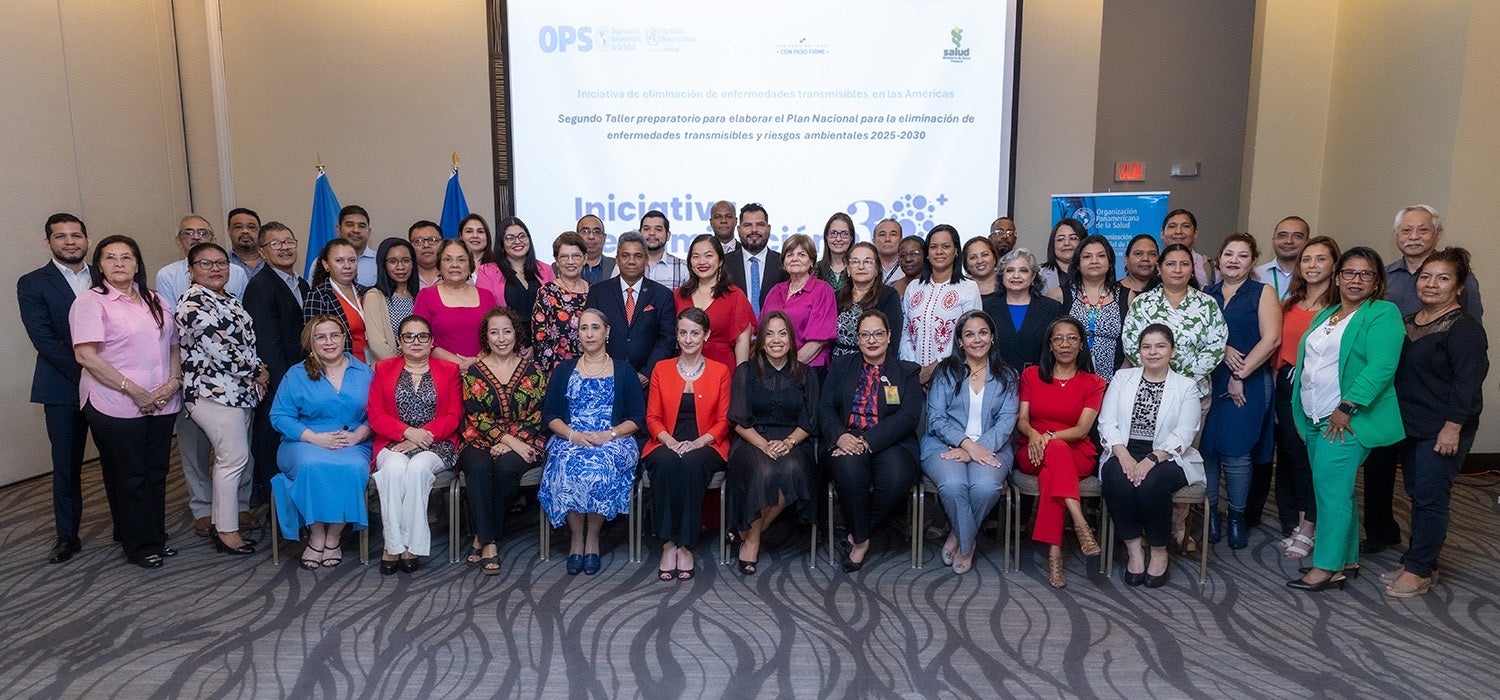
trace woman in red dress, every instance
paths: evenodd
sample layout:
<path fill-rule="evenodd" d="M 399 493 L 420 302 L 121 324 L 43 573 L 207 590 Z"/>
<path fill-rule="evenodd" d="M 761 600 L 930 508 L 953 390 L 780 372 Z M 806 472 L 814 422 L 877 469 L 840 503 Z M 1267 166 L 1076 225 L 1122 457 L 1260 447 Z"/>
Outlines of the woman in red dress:
<path fill-rule="evenodd" d="M 674 295 L 678 314 L 688 307 L 696 307 L 706 312 L 712 329 L 703 347 L 703 356 L 732 368 L 749 358 L 751 336 L 757 320 L 744 292 L 730 283 L 727 271 L 723 265 L 724 254 L 722 246 L 713 234 L 701 234 L 694 239 L 690 247 L 688 264 L 690 275 Z"/>

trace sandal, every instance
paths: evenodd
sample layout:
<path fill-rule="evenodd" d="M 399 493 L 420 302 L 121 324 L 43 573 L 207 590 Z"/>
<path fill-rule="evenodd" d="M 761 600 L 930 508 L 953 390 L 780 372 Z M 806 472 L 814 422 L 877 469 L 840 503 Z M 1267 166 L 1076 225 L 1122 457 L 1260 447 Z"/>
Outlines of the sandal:
<path fill-rule="evenodd" d="M 1049 555 L 1048 563 L 1049 577 L 1049 585 L 1057 590 L 1066 587 L 1066 579 L 1064 571 L 1064 561 L 1060 552 L 1055 556 Z"/>
<path fill-rule="evenodd" d="M 501 569 L 498 554 L 497 555 L 483 558 L 479 561 L 481 573 L 484 575 L 500 575 Z"/>
<path fill-rule="evenodd" d="M 1102 550 L 1096 539 L 1091 529 L 1086 523 L 1081 527 L 1075 527 L 1074 532 L 1079 544 L 1081 553 L 1087 556 L 1095 556 L 1100 554 Z"/>
<path fill-rule="evenodd" d="M 478 566 L 486 560 L 482 555 L 482 547 L 470 544 L 464 556 L 465 563 L 470 566 Z"/>
<path fill-rule="evenodd" d="M 695 569 L 682 569 L 677 571 L 676 576 L 677 580 L 684 581 L 693 580 L 695 573 Z"/>
<path fill-rule="evenodd" d="M 300 559 L 300 567 L 306 570 L 315 570 L 321 567 L 321 558 L 315 559 L 310 559 L 306 557 L 306 552 L 314 552 L 321 553 L 327 550 L 308 545 L 303 555 Z"/>
<path fill-rule="evenodd" d="M 676 578 L 678 570 L 674 569 L 658 569 L 658 581 L 663 582 L 670 582 Z"/>
<path fill-rule="evenodd" d="M 325 568 L 330 568 L 337 567 L 342 562 L 341 553 L 341 549 L 337 547 L 331 547 L 322 551 L 333 553 L 329 556 L 324 556 L 321 560 L 321 566 Z"/>
<path fill-rule="evenodd" d="M 755 575 L 758 562 L 739 559 L 741 560 L 737 560 L 739 573 L 745 576 Z"/>
<path fill-rule="evenodd" d="M 1410 588 L 1396 586 L 1394 582 L 1385 588 L 1385 595 L 1394 598 L 1413 598 L 1424 594 L 1430 591 L 1433 586 L 1433 578 L 1422 579 L 1417 586 Z"/>
<path fill-rule="evenodd" d="M 1298 541 L 1297 538 L 1302 534 L 1299 526 L 1293 529 L 1291 534 L 1281 539 L 1276 542 L 1276 547 L 1283 550 L 1289 549 Z"/>
<path fill-rule="evenodd" d="M 1315 538 L 1302 534 L 1300 531 L 1295 533 L 1291 539 L 1294 540 L 1292 544 L 1284 548 L 1284 557 L 1294 559 L 1302 559 L 1310 554 L 1314 546 Z"/>

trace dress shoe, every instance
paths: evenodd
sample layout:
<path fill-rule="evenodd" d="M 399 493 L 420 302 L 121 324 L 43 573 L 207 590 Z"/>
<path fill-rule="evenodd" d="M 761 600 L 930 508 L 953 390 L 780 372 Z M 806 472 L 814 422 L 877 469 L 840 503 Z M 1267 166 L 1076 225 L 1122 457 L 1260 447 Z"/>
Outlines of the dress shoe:
<path fill-rule="evenodd" d="M 1148 588 L 1159 588 L 1164 586 L 1168 583 L 1170 576 L 1170 566 L 1159 575 L 1147 575 L 1143 585 Z"/>
<path fill-rule="evenodd" d="M 388 560 L 382 559 L 380 563 L 379 570 L 381 575 L 394 575 L 397 571 L 401 569 L 401 561 L 396 559 Z"/>
<path fill-rule="evenodd" d="M 1357 579 L 1360 574 L 1360 566 L 1357 565 L 1345 568 L 1342 573 L 1346 579 Z M 1312 570 L 1312 566 L 1299 567 L 1298 572 L 1302 574 L 1305 574 Z"/>
<path fill-rule="evenodd" d="M 54 547 L 50 550 L 48 562 L 56 564 L 65 562 L 71 559 L 73 555 L 81 550 L 81 541 L 76 537 L 63 537 L 58 539 Z"/>
<path fill-rule="evenodd" d="M 212 521 L 210 516 L 205 516 L 194 519 L 193 527 L 194 534 L 200 537 L 208 537 L 213 528 Z"/>
<path fill-rule="evenodd" d="M 1248 546 L 1248 533 L 1245 518 L 1243 511 L 1229 510 L 1227 529 L 1227 537 L 1229 548 L 1236 550 L 1243 549 Z"/>
<path fill-rule="evenodd" d="M 408 573 L 415 573 L 420 567 L 420 560 L 418 557 L 400 558 L 400 567 L 403 572 Z"/>
<path fill-rule="evenodd" d="M 1310 592 L 1320 592 L 1331 588 L 1344 589 L 1347 580 L 1344 576 L 1333 575 L 1328 578 L 1316 583 L 1309 583 L 1301 579 L 1295 579 L 1288 582 L 1287 586 L 1294 589 L 1303 590 Z"/>
<path fill-rule="evenodd" d="M 1140 572 L 1131 572 L 1127 571 L 1124 576 L 1123 579 L 1126 584 L 1133 587 L 1140 586 L 1146 582 L 1147 575 L 1144 571 Z"/>
<path fill-rule="evenodd" d="M 594 575 L 598 573 L 602 567 L 601 555 L 597 553 L 590 553 L 583 556 L 582 572 L 586 575 Z"/>
<path fill-rule="evenodd" d="M 566 564 L 566 573 L 571 576 L 577 575 L 583 571 L 584 563 L 584 556 L 580 554 L 570 554 L 567 559 Z"/>
<path fill-rule="evenodd" d="M 175 557 L 178 553 L 178 551 L 171 547 L 163 546 L 161 554 L 165 557 Z"/>
<path fill-rule="evenodd" d="M 211 538 L 215 551 L 219 553 L 226 553 L 230 555 L 247 555 L 254 554 L 256 550 L 252 544 L 244 543 L 237 547 L 231 547 L 222 540 L 218 532 L 215 531 L 211 533 Z"/>
<path fill-rule="evenodd" d="M 1216 544 L 1223 538 L 1224 524 L 1224 514 L 1215 510 L 1209 517 L 1209 543 Z"/>
<path fill-rule="evenodd" d="M 859 571 L 864 565 L 868 559 L 868 552 L 865 561 L 856 562 L 852 560 L 848 551 L 844 551 L 841 564 L 843 569 L 846 573 L 853 573 Z"/>
<path fill-rule="evenodd" d="M 1400 544 L 1399 537 L 1393 540 L 1371 538 L 1361 541 L 1359 548 L 1360 554 L 1376 554 L 1384 551 L 1388 548 Z"/>
<path fill-rule="evenodd" d="M 164 558 L 159 554 L 150 554 L 145 556 L 135 557 L 128 557 L 129 561 L 134 564 L 143 568 L 152 569 L 161 568 L 164 564 Z"/>

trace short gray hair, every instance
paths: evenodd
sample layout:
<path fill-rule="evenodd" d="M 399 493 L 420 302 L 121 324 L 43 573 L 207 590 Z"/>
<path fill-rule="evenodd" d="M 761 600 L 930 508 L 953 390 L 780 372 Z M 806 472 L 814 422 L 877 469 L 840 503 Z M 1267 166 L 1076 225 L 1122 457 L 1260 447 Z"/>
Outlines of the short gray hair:
<path fill-rule="evenodd" d="M 1039 273 L 1039 268 L 1035 257 L 1026 247 L 1015 247 L 1002 256 L 997 266 L 1003 273 L 1004 267 L 1011 262 L 1019 259 L 1024 261 L 1033 274 L 1032 295 L 1040 295 L 1044 284 Z M 1003 279 L 1000 286 L 1003 287 Z"/>
<path fill-rule="evenodd" d="M 618 236 L 616 244 L 617 251 L 619 246 L 628 243 L 635 243 L 641 245 L 644 249 L 646 246 L 645 238 L 637 231 L 629 231 Z"/>
<path fill-rule="evenodd" d="M 1434 207 L 1424 204 L 1417 204 L 1401 208 L 1395 215 L 1393 225 L 1393 230 L 1399 230 L 1401 224 L 1401 220 L 1406 214 L 1417 211 L 1423 211 L 1430 215 L 1434 231 L 1440 234 L 1443 232 L 1443 226 L 1440 215 Z"/>

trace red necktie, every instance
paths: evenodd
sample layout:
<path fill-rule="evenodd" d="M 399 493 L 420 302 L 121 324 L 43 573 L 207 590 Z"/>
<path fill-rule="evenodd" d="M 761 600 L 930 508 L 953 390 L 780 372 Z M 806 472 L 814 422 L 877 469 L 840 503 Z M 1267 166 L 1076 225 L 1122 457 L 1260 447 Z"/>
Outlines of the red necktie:
<path fill-rule="evenodd" d="M 625 312 L 627 319 L 627 325 L 632 324 L 636 303 L 634 297 L 634 292 L 633 288 L 626 288 Z"/>

